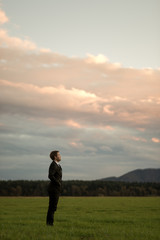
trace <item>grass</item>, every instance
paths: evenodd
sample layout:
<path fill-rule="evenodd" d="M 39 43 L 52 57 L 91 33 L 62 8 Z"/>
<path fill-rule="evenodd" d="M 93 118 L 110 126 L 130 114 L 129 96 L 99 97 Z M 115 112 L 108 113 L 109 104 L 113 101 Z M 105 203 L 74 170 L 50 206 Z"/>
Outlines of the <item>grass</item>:
<path fill-rule="evenodd" d="M 59 202 L 57 211 L 55 215 L 55 227 L 45 226 L 46 215 L 48 204 L 48 198 L 38 198 L 32 197 L 28 198 L 18 197 L 19 198 L 14 197 L 8 198 L 2 197 L 0 200 L 0 239 L 3 240 L 160 240 L 160 232 L 159 228 L 160 224 L 160 198 L 156 197 L 76 197 L 61 197 Z"/>

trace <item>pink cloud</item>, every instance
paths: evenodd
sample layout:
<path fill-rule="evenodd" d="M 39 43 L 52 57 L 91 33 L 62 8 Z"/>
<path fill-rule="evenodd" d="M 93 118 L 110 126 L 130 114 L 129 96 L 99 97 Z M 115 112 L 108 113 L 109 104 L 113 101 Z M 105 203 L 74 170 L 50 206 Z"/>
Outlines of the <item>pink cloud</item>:
<path fill-rule="evenodd" d="M 72 145 L 70 146 L 77 148 L 82 149 L 82 152 L 84 150 L 85 146 L 78 140 L 74 140 L 68 144 Z"/>
<path fill-rule="evenodd" d="M 82 126 L 78 123 L 74 121 L 71 119 L 72 120 L 68 120 L 66 123 L 67 125 L 75 128 L 81 128 Z"/>
<path fill-rule="evenodd" d="M 16 82 L 12 82 L 4 80 L 0 80 L 0 84 L 4 91 L 0 98 L 6 99 L 7 103 L 11 98 L 12 100 L 11 105 L 13 102 L 13 98 L 15 104 L 20 104 L 17 102 L 21 102 L 21 105 L 33 107 L 34 106 L 38 108 L 40 107 L 47 110 L 56 109 L 64 109 L 70 111 L 89 112 L 95 113 L 99 110 L 96 102 L 99 98 L 95 94 L 89 93 L 83 90 L 72 88 L 73 89 L 68 89 L 61 85 L 56 87 L 49 86 L 41 87 L 36 85 L 25 83 Z M 70 125 L 79 126 L 76 123 L 69 121 Z"/>
<path fill-rule="evenodd" d="M 88 53 L 88 57 L 83 59 L 77 58 L 71 58 L 52 52 L 48 49 L 40 49 L 31 41 L 17 38 L 9 36 L 6 30 L 0 29 L 0 46 L 1 57 L 0 66 L 1 76 L 0 83 L 3 90 L 0 97 L 3 104 L 16 106 L 15 109 L 21 106 L 25 111 L 25 108 L 30 109 L 34 108 L 41 109 L 42 115 L 44 110 L 50 112 L 52 110 L 60 112 L 70 112 L 71 116 L 64 119 L 65 123 L 71 119 L 74 122 L 67 122 L 72 126 L 76 127 L 89 125 L 106 127 L 115 124 L 135 127 L 141 131 L 147 129 L 147 125 L 155 122 L 160 116 L 159 111 L 160 97 L 159 99 L 160 86 L 159 82 L 160 74 L 160 70 L 144 69 L 139 70 L 135 69 L 124 69 L 119 63 L 110 63 L 107 57 L 101 54 L 94 56 Z M 47 116 L 44 118 L 49 118 L 52 116 Z M 77 118 L 77 112 L 79 115 Z"/>
<path fill-rule="evenodd" d="M 114 113 L 114 111 L 110 109 L 113 107 L 110 105 L 105 105 L 103 109 L 104 113 L 105 113 L 109 115 L 113 115 Z"/>
<path fill-rule="evenodd" d="M 7 32 L 6 30 L 1 29 L 0 32 L 0 44 L 2 47 L 9 48 L 20 48 L 26 50 L 35 50 L 37 48 L 35 43 L 32 42 L 28 40 L 21 40 L 20 38 L 14 37 L 10 37 Z"/>
<path fill-rule="evenodd" d="M 70 145 L 74 146 L 72 147 L 77 147 L 79 145 L 75 142 L 70 142 Z"/>
<path fill-rule="evenodd" d="M 3 24 L 9 21 L 8 17 L 6 16 L 5 12 L 0 9 L 0 24 Z"/>
<path fill-rule="evenodd" d="M 123 136 L 122 139 L 127 139 L 132 140 L 137 142 L 141 141 L 139 142 L 143 142 L 146 143 L 147 141 L 148 140 L 142 137 L 130 136 Z"/>
<path fill-rule="evenodd" d="M 109 125 L 105 126 L 104 128 L 111 131 L 115 130 L 116 129 Z"/>
<path fill-rule="evenodd" d="M 160 143 L 160 139 L 156 138 L 152 138 L 152 142 L 156 143 Z"/>

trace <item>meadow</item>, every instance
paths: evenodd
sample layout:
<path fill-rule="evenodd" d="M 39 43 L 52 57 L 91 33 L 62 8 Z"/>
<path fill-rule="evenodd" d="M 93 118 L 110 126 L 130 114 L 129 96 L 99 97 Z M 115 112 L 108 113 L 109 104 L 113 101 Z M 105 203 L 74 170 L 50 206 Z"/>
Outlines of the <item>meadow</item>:
<path fill-rule="evenodd" d="M 160 198 L 158 197 L 61 197 L 58 205 L 58 209 L 55 215 L 55 223 L 54 227 L 46 226 L 45 222 L 48 203 L 48 197 L 0 197 L 0 239 L 3 240 L 160 240 Z"/>

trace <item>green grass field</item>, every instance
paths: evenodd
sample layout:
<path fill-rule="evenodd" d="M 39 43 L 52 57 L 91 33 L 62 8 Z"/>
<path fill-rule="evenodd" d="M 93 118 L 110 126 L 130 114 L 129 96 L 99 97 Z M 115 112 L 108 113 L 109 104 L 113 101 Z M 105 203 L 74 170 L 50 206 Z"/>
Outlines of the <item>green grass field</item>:
<path fill-rule="evenodd" d="M 160 198 L 156 197 L 83 197 L 61 197 L 58 205 L 58 209 L 55 215 L 55 223 L 54 227 L 46 226 L 45 223 L 48 204 L 48 198 L 36 198 L 32 197 L 28 198 L 15 197 L 11 198 L 3 197 L 0 200 L 0 239 L 5 240 L 75 240 L 160 240 Z"/>

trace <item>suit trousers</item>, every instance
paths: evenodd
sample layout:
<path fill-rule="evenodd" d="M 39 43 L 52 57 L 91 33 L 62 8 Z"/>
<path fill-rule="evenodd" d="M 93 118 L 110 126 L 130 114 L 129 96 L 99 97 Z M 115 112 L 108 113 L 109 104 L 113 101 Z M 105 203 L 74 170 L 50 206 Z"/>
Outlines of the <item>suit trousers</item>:
<path fill-rule="evenodd" d="M 55 191 L 51 190 L 53 191 L 49 191 L 49 205 L 47 214 L 47 218 L 46 221 L 47 225 L 53 225 L 54 219 L 54 212 L 56 211 L 59 198 L 60 194 L 60 192 L 59 191 Z"/>

